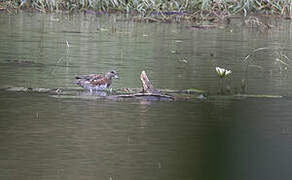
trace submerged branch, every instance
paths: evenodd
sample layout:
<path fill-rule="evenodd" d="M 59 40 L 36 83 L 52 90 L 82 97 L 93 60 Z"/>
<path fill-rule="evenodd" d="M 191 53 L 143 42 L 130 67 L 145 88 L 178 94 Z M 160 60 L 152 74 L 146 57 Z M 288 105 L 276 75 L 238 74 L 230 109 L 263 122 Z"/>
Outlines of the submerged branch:
<path fill-rule="evenodd" d="M 87 92 L 80 88 L 55 88 L 51 89 L 47 88 L 37 88 L 15 87 L 0 87 L 0 91 L 20 92 L 33 93 L 42 93 L 47 94 L 51 97 L 57 98 L 72 99 L 90 99 L 88 100 L 105 99 L 114 100 L 134 98 L 144 100 L 165 100 L 170 101 L 168 100 L 183 101 L 191 101 L 199 99 L 201 100 L 206 99 L 222 98 L 231 99 L 259 98 L 280 98 L 284 97 L 280 95 L 266 94 L 239 94 L 223 95 L 225 96 L 214 94 L 209 94 L 205 91 L 194 89 L 195 90 L 190 89 L 186 90 L 170 90 L 168 89 L 164 90 L 160 90 L 161 92 L 170 94 L 172 95 L 162 94 L 158 94 L 144 93 L 138 92 L 142 89 L 136 88 L 128 88 L 116 89 L 114 94 L 107 94 L 107 92 L 99 92 L 93 93 Z M 125 89 L 132 92 L 131 94 L 125 94 Z"/>

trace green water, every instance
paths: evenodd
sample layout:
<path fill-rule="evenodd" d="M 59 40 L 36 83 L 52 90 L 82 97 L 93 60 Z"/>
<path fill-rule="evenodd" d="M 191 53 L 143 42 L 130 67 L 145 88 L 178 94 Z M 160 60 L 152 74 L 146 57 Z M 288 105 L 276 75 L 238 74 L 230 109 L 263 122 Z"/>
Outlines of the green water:
<path fill-rule="evenodd" d="M 0 91 L 0 179 L 120 179 L 124 180 L 137 179 L 153 180 L 210 179 L 226 180 L 291 179 L 292 151 L 291 138 L 292 134 L 291 109 L 292 102 L 290 96 L 292 90 L 290 61 L 281 56 L 286 65 L 275 59 L 280 57 L 279 53 L 291 58 L 291 42 L 290 25 L 288 21 L 277 22 L 272 30 L 263 32 L 242 26 L 240 19 L 227 28 L 221 27 L 209 30 L 196 30 L 188 28 L 186 24 L 151 24 L 135 23 L 122 16 L 107 16 L 79 15 L 69 16 L 20 13 L 15 16 L 0 15 L 0 77 L 1 87 L 70 88 L 77 87 L 72 83 L 75 75 L 102 72 L 114 69 L 119 73 L 120 79 L 113 82 L 113 89 L 140 87 L 139 74 L 145 69 L 155 88 L 181 90 L 191 88 L 205 89 L 215 95 L 218 90 L 218 78 L 215 70 L 216 66 L 232 69 L 233 73 L 224 83 L 230 86 L 233 93 L 240 91 L 241 81 L 244 77 L 248 81 L 247 94 L 261 94 L 282 95 L 284 98 L 249 98 L 245 99 L 225 98 L 214 98 L 190 101 L 157 101 L 73 98 L 56 98 L 44 93 L 37 93 Z M 246 62 L 242 60 L 256 48 L 273 47 L 254 54 L 249 63 L 248 73 L 245 73 Z"/>

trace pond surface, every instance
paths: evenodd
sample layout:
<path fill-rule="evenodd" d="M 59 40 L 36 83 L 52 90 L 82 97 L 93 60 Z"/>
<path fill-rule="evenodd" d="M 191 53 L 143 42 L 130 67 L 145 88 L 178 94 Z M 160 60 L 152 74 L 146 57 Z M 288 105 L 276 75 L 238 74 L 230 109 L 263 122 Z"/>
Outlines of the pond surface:
<path fill-rule="evenodd" d="M 74 75 L 103 72 L 113 69 L 118 71 L 120 79 L 113 82 L 113 88 L 133 88 L 140 87 L 139 73 L 145 69 L 155 88 L 181 90 L 191 88 L 203 89 L 215 95 L 218 91 L 219 80 L 215 71 L 216 66 L 232 69 L 233 74 L 223 82 L 234 94 L 241 91 L 242 82 L 245 78 L 246 94 L 257 94 L 280 95 L 284 98 L 254 98 L 236 99 L 223 96 L 189 101 L 164 101 L 120 100 L 80 98 L 56 98 L 44 93 L 37 93 L 0 91 L 0 179 L 106 179 L 139 180 L 214 179 L 225 180 L 292 179 L 292 149 L 292 104 L 291 59 L 292 55 L 290 21 L 272 22 L 277 26 L 270 30 L 264 31 L 244 26 L 240 20 L 228 27 L 220 27 L 208 30 L 199 30 L 188 28 L 186 24 L 145 24 L 128 21 L 122 16 L 109 16 L 79 15 L 69 16 L 21 13 L 15 16 L 0 15 L 0 77 L 1 87 L 73 88 Z M 248 53 L 253 56 L 244 61 Z"/>

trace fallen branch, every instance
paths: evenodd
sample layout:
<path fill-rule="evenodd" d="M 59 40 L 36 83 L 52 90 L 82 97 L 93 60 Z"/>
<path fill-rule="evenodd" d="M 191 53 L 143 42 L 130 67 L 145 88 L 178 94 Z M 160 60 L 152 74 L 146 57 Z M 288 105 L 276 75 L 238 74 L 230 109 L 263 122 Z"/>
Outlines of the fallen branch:
<path fill-rule="evenodd" d="M 162 94 L 159 90 L 155 89 L 154 88 L 152 84 L 147 76 L 146 72 L 144 71 L 142 71 L 140 77 L 141 83 L 142 81 L 142 92 L 131 94 L 122 95 L 118 95 L 118 97 L 125 98 L 130 98 L 134 97 L 146 99 L 165 99 L 172 100 L 175 98 L 173 97 L 168 95 Z"/>
<path fill-rule="evenodd" d="M 141 76 L 140 74 L 140 79 L 142 83 L 142 92 L 145 93 L 153 93 L 155 91 L 150 81 L 147 76 L 145 71 L 142 71 Z"/>

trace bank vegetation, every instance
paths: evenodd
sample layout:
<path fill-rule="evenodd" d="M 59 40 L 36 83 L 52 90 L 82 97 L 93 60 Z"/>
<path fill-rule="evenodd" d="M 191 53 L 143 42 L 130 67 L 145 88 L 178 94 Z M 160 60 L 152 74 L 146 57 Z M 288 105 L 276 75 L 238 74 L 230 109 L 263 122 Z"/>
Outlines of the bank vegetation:
<path fill-rule="evenodd" d="M 158 16 L 167 19 L 166 17 L 173 16 L 183 16 L 183 19 L 196 20 L 199 18 L 211 18 L 224 19 L 228 17 L 236 15 L 245 16 L 252 14 L 280 16 L 287 18 L 292 19 L 292 0 L 0 0 L 0 11 L 6 12 L 10 14 L 18 13 L 21 10 L 31 10 L 46 13 L 51 12 L 64 13 L 73 13 L 77 12 L 102 14 L 116 12 L 139 15 L 141 17 L 148 17 Z M 153 21 L 156 21 L 154 17 Z"/>

